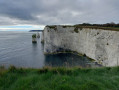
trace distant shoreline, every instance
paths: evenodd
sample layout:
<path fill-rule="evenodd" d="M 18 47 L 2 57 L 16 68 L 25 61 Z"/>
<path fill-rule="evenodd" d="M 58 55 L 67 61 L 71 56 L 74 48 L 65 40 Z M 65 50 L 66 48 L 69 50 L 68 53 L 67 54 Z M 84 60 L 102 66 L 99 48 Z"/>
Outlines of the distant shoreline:
<path fill-rule="evenodd" d="M 42 32 L 44 30 L 31 30 L 28 32 Z"/>

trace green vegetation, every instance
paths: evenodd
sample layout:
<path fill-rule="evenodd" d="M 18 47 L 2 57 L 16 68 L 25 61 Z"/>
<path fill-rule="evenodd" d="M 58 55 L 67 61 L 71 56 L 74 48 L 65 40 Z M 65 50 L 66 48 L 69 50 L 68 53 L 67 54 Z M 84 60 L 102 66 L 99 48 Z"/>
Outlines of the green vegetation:
<path fill-rule="evenodd" d="M 68 26 L 63 26 L 63 28 L 66 28 Z"/>
<path fill-rule="evenodd" d="M 54 29 L 56 31 L 57 30 L 57 26 L 56 25 L 52 25 L 48 26 L 50 25 L 45 26 L 51 28 L 49 29 Z"/>
<path fill-rule="evenodd" d="M 119 31 L 119 28 L 113 27 L 106 27 L 94 26 L 78 26 L 76 27 L 83 28 L 87 28 L 96 29 L 100 29 L 113 31 Z"/>
<path fill-rule="evenodd" d="M 118 31 L 119 31 L 119 24 L 116 24 L 112 22 L 111 23 L 101 24 L 94 24 L 86 23 L 73 25 L 60 25 L 64 28 L 70 27 L 74 27 L 76 32 L 77 32 L 77 28 L 79 28 L 81 30 L 84 28 L 99 29 L 107 30 Z M 53 25 L 47 26 L 49 25 L 45 26 L 48 27 L 52 29 L 57 30 L 57 25 Z"/>
<path fill-rule="evenodd" d="M 53 29 L 57 26 L 55 25 L 48 25 L 45 27 L 53 28 Z"/>
<path fill-rule="evenodd" d="M 92 24 L 88 23 L 78 24 L 74 25 L 74 27 L 81 28 L 86 28 L 97 29 L 110 30 L 119 31 L 119 24 L 116 24 L 112 22 L 111 23 L 101 24 Z M 81 29 L 80 28 L 80 30 L 81 30 Z"/>
<path fill-rule="evenodd" d="M 36 34 L 34 34 L 33 33 L 32 38 L 36 38 Z"/>
<path fill-rule="evenodd" d="M 107 67 L 88 69 L 90 68 L 85 69 L 81 68 L 76 67 L 78 68 L 51 68 L 35 69 L 25 69 L 19 68 L 17 69 L 13 66 L 11 66 L 8 70 L 4 69 L 4 67 L 1 67 L 0 70 L 0 90 L 118 90 L 119 88 L 119 67 Z"/>
<path fill-rule="evenodd" d="M 62 25 L 64 29 L 65 28 L 70 27 L 75 27 L 72 25 Z"/>
<path fill-rule="evenodd" d="M 32 37 L 32 43 L 37 43 L 36 38 L 36 34 L 33 34 Z"/>
<path fill-rule="evenodd" d="M 77 27 L 75 27 L 74 32 L 78 33 L 79 32 Z"/>

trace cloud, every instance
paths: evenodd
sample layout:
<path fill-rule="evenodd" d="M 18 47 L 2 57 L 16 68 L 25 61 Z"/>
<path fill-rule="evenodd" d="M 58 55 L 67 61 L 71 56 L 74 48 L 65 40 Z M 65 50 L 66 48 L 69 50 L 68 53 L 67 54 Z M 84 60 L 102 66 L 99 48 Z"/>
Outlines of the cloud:
<path fill-rule="evenodd" d="M 11 26 L 0 26 L 0 31 L 17 31 L 22 30 L 23 31 L 36 30 L 44 30 L 42 29 L 46 26 L 42 25 L 13 25 Z"/>
<path fill-rule="evenodd" d="M 103 23 L 112 22 L 119 23 L 119 17 L 118 19 L 119 12 L 119 8 L 118 3 L 119 5 L 119 0 L 0 0 L 0 24 L 3 25 L 42 25 L 61 24 L 75 24 L 87 22 L 90 23 Z"/>

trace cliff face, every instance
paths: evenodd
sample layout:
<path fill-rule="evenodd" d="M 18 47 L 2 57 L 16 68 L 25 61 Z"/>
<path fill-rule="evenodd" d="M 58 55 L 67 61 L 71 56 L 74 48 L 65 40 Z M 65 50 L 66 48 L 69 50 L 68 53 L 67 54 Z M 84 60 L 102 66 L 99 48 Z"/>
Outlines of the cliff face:
<path fill-rule="evenodd" d="M 119 32 L 117 31 L 105 30 L 97 29 L 83 28 L 79 28 L 64 26 L 60 26 L 52 27 L 48 26 L 46 27 L 45 27 L 43 35 L 44 47 L 44 53 L 55 53 L 65 51 L 74 51 L 79 53 L 84 54 L 89 57 L 96 60 L 98 62 L 105 66 L 115 66 L 119 64 L 118 62 L 119 56 Z"/>

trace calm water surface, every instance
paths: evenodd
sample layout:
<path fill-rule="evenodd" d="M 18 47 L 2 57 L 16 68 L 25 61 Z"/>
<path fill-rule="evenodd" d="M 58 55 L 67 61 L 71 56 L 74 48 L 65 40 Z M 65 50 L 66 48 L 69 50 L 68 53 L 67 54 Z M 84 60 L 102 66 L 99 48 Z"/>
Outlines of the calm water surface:
<path fill-rule="evenodd" d="M 61 66 L 70 67 L 74 66 L 85 67 L 94 67 L 99 66 L 94 63 L 90 61 L 85 57 L 79 56 L 72 54 L 65 53 L 65 54 L 48 55 L 44 55 L 43 52 L 43 46 L 40 42 L 40 39 L 37 39 L 38 43 L 36 44 L 32 44 L 32 32 L 0 32 L 0 66 L 4 65 L 6 67 L 10 67 L 8 66 L 13 65 L 17 67 L 34 68 L 41 68 L 45 66 L 59 67 Z"/>

